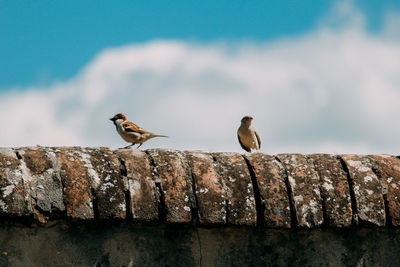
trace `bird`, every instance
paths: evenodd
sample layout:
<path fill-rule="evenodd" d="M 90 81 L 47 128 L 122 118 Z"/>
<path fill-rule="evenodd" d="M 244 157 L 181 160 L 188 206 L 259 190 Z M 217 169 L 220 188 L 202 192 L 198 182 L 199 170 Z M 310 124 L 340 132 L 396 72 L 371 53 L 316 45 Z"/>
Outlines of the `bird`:
<path fill-rule="evenodd" d="M 241 120 L 241 124 L 237 131 L 238 140 L 241 146 L 245 151 L 250 152 L 251 152 L 251 149 L 255 149 L 259 152 L 261 145 L 261 141 L 259 136 L 255 129 L 253 128 L 251 124 L 253 119 L 253 117 L 249 116 L 244 116 Z"/>
<path fill-rule="evenodd" d="M 148 140 L 155 137 L 169 137 L 165 135 L 154 134 L 148 131 L 129 121 L 127 119 L 124 114 L 118 113 L 113 117 L 109 119 L 113 122 L 116 127 L 117 131 L 122 138 L 127 142 L 132 143 L 132 144 L 122 148 L 127 148 L 132 146 L 136 144 L 139 144 L 137 148 L 140 148 L 141 145 Z"/>

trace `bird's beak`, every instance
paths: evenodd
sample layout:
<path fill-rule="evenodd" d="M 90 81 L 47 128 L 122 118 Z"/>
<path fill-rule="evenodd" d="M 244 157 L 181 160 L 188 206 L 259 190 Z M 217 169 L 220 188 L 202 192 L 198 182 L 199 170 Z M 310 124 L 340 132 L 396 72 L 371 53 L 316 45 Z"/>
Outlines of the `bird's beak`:
<path fill-rule="evenodd" d="M 111 121 L 114 121 L 114 118 L 110 118 Z"/>

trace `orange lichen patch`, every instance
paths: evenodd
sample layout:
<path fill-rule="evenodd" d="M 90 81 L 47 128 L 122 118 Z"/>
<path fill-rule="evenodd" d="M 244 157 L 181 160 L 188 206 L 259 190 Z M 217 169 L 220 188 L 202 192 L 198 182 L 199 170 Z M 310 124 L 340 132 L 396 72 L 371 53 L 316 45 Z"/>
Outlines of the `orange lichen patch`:
<path fill-rule="evenodd" d="M 48 216 L 44 215 L 41 211 L 37 209 L 37 204 L 35 200 L 33 199 L 31 199 L 31 204 L 33 211 L 33 217 L 35 220 L 37 222 L 41 224 L 46 224 L 48 222 L 49 218 Z"/>
<path fill-rule="evenodd" d="M 44 173 L 46 170 L 51 168 L 52 167 L 51 162 L 49 158 L 46 154 L 44 150 L 40 149 L 33 149 L 27 148 L 22 150 L 25 153 L 21 153 L 24 160 L 32 175 Z"/>
<path fill-rule="evenodd" d="M 59 161 L 60 169 L 60 174 L 64 187 L 64 198 L 66 206 L 67 216 L 76 219 L 90 219 L 94 218 L 94 214 L 92 206 L 92 202 L 91 187 L 89 179 L 89 175 L 80 155 L 79 151 L 75 148 L 58 148 L 56 154 Z"/>
<path fill-rule="evenodd" d="M 15 155 L 11 156 L 6 154 L 1 153 L 1 150 L 0 153 L 0 165 L 1 167 L 0 172 L 3 168 L 10 167 L 15 167 L 19 165 L 19 161 L 16 157 Z M 13 153 L 11 150 L 9 151 Z"/>

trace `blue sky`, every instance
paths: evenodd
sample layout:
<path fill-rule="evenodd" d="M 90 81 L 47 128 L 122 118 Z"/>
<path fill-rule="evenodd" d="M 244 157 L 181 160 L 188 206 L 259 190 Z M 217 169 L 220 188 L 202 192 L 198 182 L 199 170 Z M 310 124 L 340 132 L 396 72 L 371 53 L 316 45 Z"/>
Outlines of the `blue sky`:
<path fill-rule="evenodd" d="M 301 35 L 313 31 L 338 1 L 316 1 L 312 0 L 294 1 L 209 1 L 76 1 L 8 1 L 0 0 L 0 74 L 0 90 L 18 86 L 44 85 L 59 80 L 64 80 L 72 77 L 98 53 L 104 49 L 134 43 L 140 43 L 158 39 L 167 39 L 203 42 L 228 41 L 232 42 L 245 41 L 265 41 Z M 394 0 L 381 1 L 377 0 L 355 1 L 354 4 L 366 15 L 368 31 L 373 32 L 379 31 L 386 11 L 400 10 L 400 1 Z"/>
<path fill-rule="evenodd" d="M 34 1 L 0 1 L 0 146 L 57 145 L 105 146 L 115 148 L 126 145 L 116 132 L 109 118 L 120 112 L 142 127 L 153 132 L 171 136 L 167 139 L 158 138 L 145 143 L 142 148 L 170 148 L 183 150 L 230 151 L 242 152 L 237 140 L 236 131 L 243 115 L 251 115 L 262 140 L 262 151 L 269 153 L 297 152 L 304 153 L 377 153 L 400 154 L 400 124 L 398 120 L 400 109 L 400 1 L 233 1 Z"/>

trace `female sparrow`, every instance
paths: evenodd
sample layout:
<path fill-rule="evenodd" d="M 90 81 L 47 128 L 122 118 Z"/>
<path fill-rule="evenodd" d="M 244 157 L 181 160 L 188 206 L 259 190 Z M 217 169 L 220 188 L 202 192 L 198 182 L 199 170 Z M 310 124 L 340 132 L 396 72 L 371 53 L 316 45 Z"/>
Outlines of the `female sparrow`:
<path fill-rule="evenodd" d="M 251 125 L 253 118 L 249 116 L 246 116 L 241 119 L 241 124 L 237 132 L 239 142 L 242 148 L 248 152 L 251 152 L 251 149 L 255 149 L 259 151 L 261 145 L 261 141 L 259 135 Z"/>
<path fill-rule="evenodd" d="M 114 124 L 120 136 L 127 142 L 133 143 L 123 148 L 127 148 L 136 144 L 139 144 L 138 148 L 146 141 L 152 138 L 157 137 L 167 137 L 169 136 L 154 134 L 142 128 L 127 120 L 127 119 L 123 114 L 119 113 L 114 116 L 114 117 L 110 119 Z"/>

